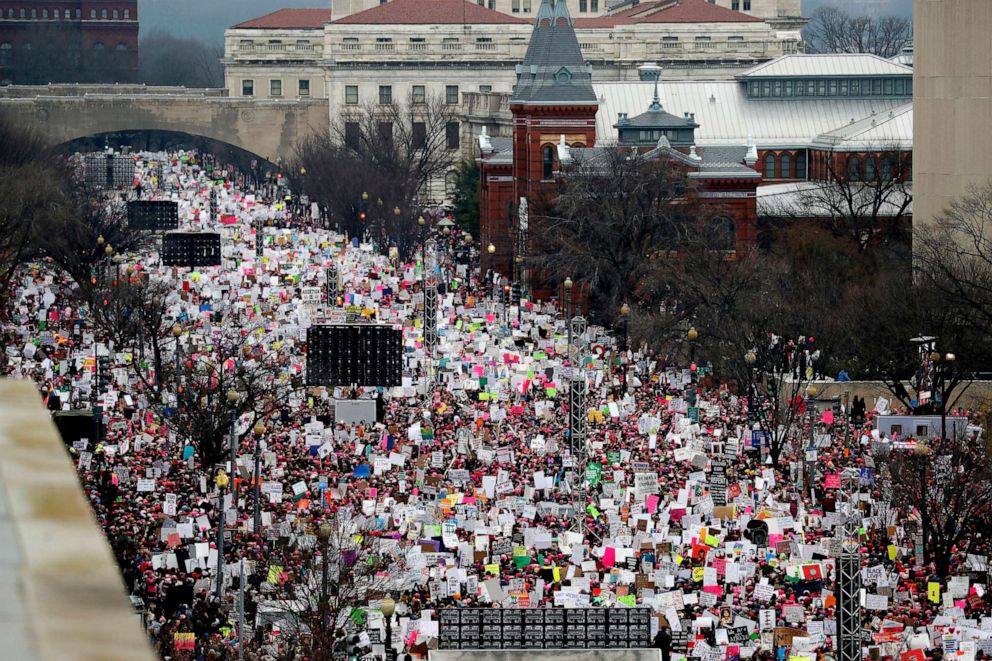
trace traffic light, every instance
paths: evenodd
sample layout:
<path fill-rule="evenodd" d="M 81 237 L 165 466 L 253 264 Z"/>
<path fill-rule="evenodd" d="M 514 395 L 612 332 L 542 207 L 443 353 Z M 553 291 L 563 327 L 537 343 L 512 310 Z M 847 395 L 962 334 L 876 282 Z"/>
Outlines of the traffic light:
<path fill-rule="evenodd" d="M 359 220 L 364 221 L 366 220 L 368 212 L 368 203 L 364 201 L 360 204 L 359 211 Z"/>
<path fill-rule="evenodd" d="M 522 296 L 522 288 L 520 282 L 514 282 L 511 287 L 511 304 L 519 306 L 521 302 Z"/>

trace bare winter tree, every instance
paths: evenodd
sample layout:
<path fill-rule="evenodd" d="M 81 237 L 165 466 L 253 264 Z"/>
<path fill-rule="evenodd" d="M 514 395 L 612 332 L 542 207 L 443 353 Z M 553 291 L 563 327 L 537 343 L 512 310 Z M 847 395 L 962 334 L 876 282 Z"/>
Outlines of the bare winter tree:
<path fill-rule="evenodd" d="M 885 16 L 877 17 L 865 15 L 855 16 L 839 8 L 827 6 L 815 11 L 810 22 L 803 31 L 808 50 L 815 53 L 867 53 L 886 58 L 894 57 L 913 37 L 912 19 L 895 16 Z"/>
<path fill-rule="evenodd" d="M 198 452 L 201 465 L 209 466 L 224 460 L 229 448 L 232 419 L 241 420 L 236 446 L 255 422 L 266 418 L 284 405 L 292 391 L 302 386 L 301 380 L 290 372 L 288 356 L 270 348 L 279 342 L 266 334 L 263 329 L 232 323 L 205 335 L 181 333 L 175 340 L 172 363 L 160 366 L 167 372 L 171 370 L 169 381 L 174 391 L 170 397 L 159 397 L 159 409 L 174 408 L 168 424 L 182 437 L 188 439 Z M 233 402 L 229 397 L 231 391 L 238 396 Z"/>
<path fill-rule="evenodd" d="M 926 563 L 933 563 L 937 574 L 944 579 L 950 572 L 951 561 L 953 553 L 967 554 L 976 532 L 987 531 L 990 521 L 989 512 L 992 507 L 992 463 L 984 445 L 961 438 L 951 438 L 934 440 L 928 445 L 920 445 L 916 453 L 901 452 L 890 455 L 889 462 L 893 503 L 901 508 L 903 512 L 919 521 L 923 532 L 924 559 Z"/>
<path fill-rule="evenodd" d="M 0 301 L 11 302 L 9 292 L 18 267 L 25 261 L 38 255 L 39 228 L 56 219 L 64 218 L 68 210 L 62 170 L 57 162 L 47 155 L 46 145 L 40 137 L 15 125 L 8 117 L 0 115 Z M 0 304 L 0 318 L 5 312 L 6 305 Z"/>
<path fill-rule="evenodd" d="M 309 196 L 323 206 L 332 220 L 354 235 L 368 234 L 384 246 L 395 245 L 405 256 L 419 235 L 418 217 L 422 207 L 429 203 L 447 174 L 459 162 L 459 122 L 453 106 L 440 96 L 430 96 L 423 99 L 410 98 L 406 103 L 367 104 L 346 108 L 327 132 L 312 135 L 298 147 L 290 172 L 295 176 L 302 168 L 307 174 L 297 183 Z"/>
<path fill-rule="evenodd" d="M 963 310 L 962 323 L 976 324 L 986 331 L 992 327 L 992 183 L 981 187 L 972 187 L 961 199 L 957 200 L 940 216 L 928 223 L 921 223 L 916 232 L 914 244 L 918 275 Z"/>
<path fill-rule="evenodd" d="M 292 606 L 278 618 L 281 635 L 294 641 L 292 653 L 317 661 L 330 661 L 348 657 L 347 649 L 351 646 L 362 647 L 358 642 L 362 634 L 369 633 L 382 641 L 383 629 L 370 626 L 369 605 L 391 593 L 396 594 L 409 587 L 406 566 L 397 541 L 377 534 L 374 519 L 352 512 L 350 508 L 341 508 L 321 522 L 301 521 L 306 527 L 304 534 L 294 536 L 294 542 L 306 559 L 303 566 L 289 574 L 285 582 L 269 588 L 269 599 Z"/>
<path fill-rule="evenodd" d="M 624 301 L 636 308 L 652 307 L 661 300 L 652 275 L 653 268 L 678 247 L 689 226 L 701 221 L 702 209 L 694 200 L 684 168 L 664 155 L 648 158 L 624 148 L 608 148 L 587 153 L 576 152 L 573 163 L 560 174 L 556 193 L 547 199 L 534 201 L 530 219 L 534 253 L 530 259 L 533 266 L 559 282 L 569 277 L 588 287 L 590 312 L 594 320 L 603 321 L 613 318 Z M 733 237 L 714 231 L 725 244 L 724 248 L 733 248 Z"/>
<path fill-rule="evenodd" d="M 861 252 L 867 252 L 881 246 L 908 245 L 906 237 L 912 204 L 911 164 L 904 153 L 893 147 L 868 148 L 865 155 L 850 155 L 840 167 L 830 159 L 826 165 L 826 178 L 821 181 L 811 181 L 797 184 L 796 191 L 767 202 L 762 215 L 791 221 L 812 219 L 819 220 L 837 236 L 845 237 L 856 244 Z"/>

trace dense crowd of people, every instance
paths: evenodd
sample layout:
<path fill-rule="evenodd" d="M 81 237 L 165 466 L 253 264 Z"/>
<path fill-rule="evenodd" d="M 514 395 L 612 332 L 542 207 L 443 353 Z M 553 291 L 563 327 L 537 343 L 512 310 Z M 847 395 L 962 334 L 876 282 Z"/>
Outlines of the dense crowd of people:
<path fill-rule="evenodd" d="M 456 606 L 652 608 L 652 636 L 670 658 L 753 658 L 811 660 L 837 656 L 837 558 L 842 540 L 854 536 L 862 561 L 865 653 L 879 659 L 980 658 L 992 650 L 992 621 L 987 594 L 987 540 L 980 539 L 952 558 L 952 578 L 939 579 L 913 542 L 918 513 L 892 509 L 873 456 L 872 411 L 860 403 L 856 418 L 824 410 L 813 418 L 816 457 L 801 489 L 808 416 L 797 415 L 794 437 L 775 466 L 761 443 L 760 403 L 696 370 L 647 351 L 620 352 L 607 330 L 591 326 L 568 347 L 565 319 L 557 302 L 511 302 L 491 294 L 493 280 L 454 256 L 464 237 L 433 231 L 430 249 L 404 256 L 319 227 L 314 210 L 274 183 L 260 187 L 231 173 L 206 172 L 196 154 L 136 154 L 136 187 L 110 195 L 177 200 L 183 227 L 222 233 L 222 265 L 194 269 L 164 266 L 156 250 L 128 256 L 123 277 L 168 284 L 165 366 L 178 346 L 181 362 L 214 359 L 220 373 L 270 363 L 256 407 L 235 419 L 236 465 L 207 463 L 194 430 L 177 423 L 187 413 L 148 357 L 150 338 L 137 332 L 122 345 L 108 337 L 66 276 L 41 263 L 25 270 L 18 286 L 4 364 L 9 375 L 33 379 L 56 413 L 102 406 L 105 424 L 68 444 L 85 491 L 116 554 L 128 592 L 140 599 L 149 636 L 164 659 L 311 659 L 395 653 L 422 658 L 440 641 L 439 611 Z M 315 323 L 348 321 L 391 325 L 403 330 L 403 383 L 394 387 L 294 387 L 306 373 L 306 328 Z M 437 354 L 426 352 L 423 313 L 426 277 L 439 282 Z M 569 383 L 586 380 L 584 445 L 576 447 L 569 435 Z M 342 422 L 335 402 L 376 400 L 372 416 Z M 245 349 L 235 358 L 213 356 L 233 332 Z M 396 600 L 388 642 L 383 604 Z"/>

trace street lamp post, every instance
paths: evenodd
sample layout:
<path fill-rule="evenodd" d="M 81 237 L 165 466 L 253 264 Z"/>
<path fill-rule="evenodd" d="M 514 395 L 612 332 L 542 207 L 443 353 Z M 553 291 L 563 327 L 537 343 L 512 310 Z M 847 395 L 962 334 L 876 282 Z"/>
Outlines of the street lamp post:
<path fill-rule="evenodd" d="M 494 244 L 490 242 L 487 247 L 487 252 L 489 256 L 488 267 L 486 271 L 486 279 L 488 280 L 493 269 L 493 263 L 492 261 L 496 252 L 496 248 Z"/>
<path fill-rule="evenodd" d="M 622 329 L 622 339 L 620 361 L 621 375 L 621 389 L 624 394 L 627 390 L 627 373 L 626 354 L 628 350 L 628 320 L 630 313 L 630 307 L 625 301 L 620 308 L 619 312 L 621 317 Z"/>
<path fill-rule="evenodd" d="M 219 469 L 215 477 L 215 483 L 219 491 L 218 514 L 218 525 L 216 546 L 218 554 L 217 568 L 216 598 L 219 603 L 222 599 L 223 583 L 224 550 L 223 549 L 225 518 L 224 500 L 225 496 L 225 490 L 229 483 L 229 479 L 225 471 Z"/>
<path fill-rule="evenodd" d="M 386 641 L 385 650 L 385 661 L 392 661 L 395 657 L 395 650 L 392 645 L 391 626 L 391 621 L 395 612 L 396 602 L 391 596 L 386 596 L 380 603 L 380 609 L 385 618 L 386 631 L 385 634 Z"/>
<path fill-rule="evenodd" d="M 503 285 L 503 320 L 504 326 L 508 326 L 508 312 L 510 305 L 510 284 Z"/>
<path fill-rule="evenodd" d="M 322 567 L 321 598 L 319 612 L 319 625 L 320 643 L 323 647 L 327 645 L 326 635 L 328 611 L 329 555 L 329 541 L 332 533 L 332 529 L 329 523 L 325 522 L 320 525 L 317 535 L 321 543 Z"/>
<path fill-rule="evenodd" d="M 254 458 L 253 481 L 254 485 L 253 494 L 254 515 L 253 518 L 253 531 L 257 536 L 261 533 L 260 489 L 260 442 L 265 430 L 264 426 L 260 421 L 253 426 L 253 434 L 255 438 L 254 451 Z"/>
<path fill-rule="evenodd" d="M 806 473 L 811 503 L 815 503 L 814 465 L 809 458 L 810 454 L 815 451 L 814 439 L 815 427 L 815 398 L 817 394 L 817 388 L 811 385 L 806 388 L 807 402 L 807 407 L 809 415 L 809 428 L 808 445 L 804 454 L 804 472 Z"/>
<path fill-rule="evenodd" d="M 941 424 L 941 439 L 946 441 L 946 417 L 947 401 L 949 392 L 946 392 L 947 373 L 951 370 L 956 359 L 956 354 L 949 352 L 942 356 L 939 352 L 934 351 L 931 355 L 931 359 L 938 368 L 939 372 L 939 377 L 938 381 L 939 385 Z M 939 387 L 935 383 L 933 387 Z"/>
<path fill-rule="evenodd" d="M 236 431 L 236 405 L 239 399 L 238 392 L 232 389 L 226 393 L 227 402 L 230 407 L 230 437 L 229 441 L 230 463 L 230 470 L 232 475 L 237 476 L 236 459 L 237 448 Z M 235 489 L 234 505 L 237 507 L 237 494 Z"/>
<path fill-rule="evenodd" d="M 174 351 L 175 359 L 175 377 L 176 399 L 176 408 L 178 413 L 181 390 L 181 362 L 182 358 L 181 353 L 181 345 L 180 338 L 182 334 L 182 327 L 178 324 L 174 324 L 172 330 L 172 334 L 175 339 L 176 346 Z"/>

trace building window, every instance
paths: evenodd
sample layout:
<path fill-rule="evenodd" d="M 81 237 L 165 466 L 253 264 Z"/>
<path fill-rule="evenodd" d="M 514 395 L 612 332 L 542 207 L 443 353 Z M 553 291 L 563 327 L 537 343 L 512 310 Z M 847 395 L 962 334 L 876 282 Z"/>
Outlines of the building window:
<path fill-rule="evenodd" d="M 706 43 L 711 41 L 711 37 L 707 36 L 696 36 L 695 38 L 695 42 L 698 43 Z"/>
<path fill-rule="evenodd" d="M 587 11 L 587 0 L 579 0 L 579 12 L 582 13 L 586 13 Z"/>
<path fill-rule="evenodd" d="M 456 85 L 447 85 L 445 91 L 445 100 L 446 104 L 451 105 L 457 105 L 459 102 L 459 87 Z"/>
<path fill-rule="evenodd" d="M 426 148 L 427 139 L 426 122 L 412 122 L 412 145 L 414 149 L 422 149 Z"/>
<path fill-rule="evenodd" d="M 43 9 L 42 14 L 42 18 L 44 19 L 48 19 L 49 17 L 49 10 L 47 9 Z"/>
<path fill-rule="evenodd" d="M 739 0 L 732 0 L 731 7 L 731 9 L 735 11 L 739 11 L 740 9 L 740 4 Z"/>
<path fill-rule="evenodd" d="M 479 88 L 479 92 L 482 93 L 491 93 L 492 91 L 492 86 L 490 85 L 480 85 Z"/>
<path fill-rule="evenodd" d="M 123 15 L 126 20 L 131 18 L 129 9 L 124 9 L 124 11 Z"/>
<path fill-rule="evenodd" d="M 806 167 L 806 152 L 800 152 L 796 158 L 796 178 L 801 180 L 805 180 L 807 176 Z"/>
<path fill-rule="evenodd" d="M 850 81 L 850 96 L 861 96 L 861 82 L 858 78 Z"/>
<path fill-rule="evenodd" d="M 302 97 L 303 96 L 310 96 L 310 81 L 307 79 L 300 79 L 298 82 L 298 95 Z"/>
<path fill-rule="evenodd" d="M 457 189 L 458 175 L 457 170 L 449 170 L 445 176 L 445 191 L 446 197 L 452 197 L 455 193 Z"/>
<path fill-rule="evenodd" d="M 776 177 L 775 170 L 775 157 L 772 153 L 765 156 L 764 167 L 764 177 L 767 179 L 773 179 Z"/>
<path fill-rule="evenodd" d="M 379 104 L 384 105 L 388 105 L 392 104 L 392 87 L 389 85 L 379 85 Z"/>
<path fill-rule="evenodd" d="M 282 81 L 277 79 L 270 81 L 270 97 L 277 97 L 282 96 Z"/>
<path fill-rule="evenodd" d="M 598 12 L 598 4 L 599 4 L 598 0 L 590 0 L 590 8 L 591 12 Z"/>
<path fill-rule="evenodd" d="M 839 80 L 839 96 L 848 96 L 849 92 L 848 87 L 848 80 Z"/>
<path fill-rule="evenodd" d="M 771 82 L 766 80 L 767 81 L 762 81 L 762 96 L 767 97 L 771 95 Z"/>
<path fill-rule="evenodd" d="M 102 9 L 101 12 L 101 19 L 107 19 L 108 17 L 108 10 L 106 9 Z"/>
<path fill-rule="evenodd" d="M 250 97 L 254 95 L 254 81 L 251 79 L 246 79 L 242 81 L 242 96 Z"/>
<path fill-rule="evenodd" d="M 874 158 L 870 156 L 866 158 L 864 172 L 866 181 L 875 181 L 877 177 L 876 164 Z"/>
<path fill-rule="evenodd" d="M 78 9 L 78 7 L 75 11 L 75 18 L 80 19 L 81 17 L 81 9 Z"/>
<path fill-rule="evenodd" d="M 422 105 L 426 103 L 426 90 L 424 85 L 413 85 L 412 88 L 411 100 L 414 105 Z"/>
<path fill-rule="evenodd" d="M 345 105 L 358 105 L 358 85 L 345 85 Z"/>
<path fill-rule="evenodd" d="M 495 0 L 489 0 L 488 4 L 488 8 L 491 10 L 495 10 Z"/>
<path fill-rule="evenodd" d="M 392 144 L 393 136 L 393 126 L 392 122 L 379 122 L 377 128 L 379 139 L 383 144 L 388 146 Z"/>
<path fill-rule="evenodd" d="M 531 0 L 523 0 L 522 6 L 523 8 L 523 12 L 526 13 L 530 13 L 532 10 L 531 4 Z"/>
<path fill-rule="evenodd" d="M 118 9 L 113 9 L 112 12 L 112 18 L 115 20 L 119 20 L 120 16 L 119 11 Z"/>
<path fill-rule="evenodd" d="M 9 8 L 8 11 L 7 15 L 9 19 L 14 19 L 15 17 L 15 12 L 13 8 Z"/>
<path fill-rule="evenodd" d="M 838 92 L 838 80 L 829 80 L 829 96 L 837 96 Z"/>
<path fill-rule="evenodd" d="M 815 96 L 816 82 L 813 80 L 808 80 L 806 83 L 806 96 Z"/>
<path fill-rule="evenodd" d="M 12 48 L 12 44 L 8 42 L 0 43 L 0 66 L 9 66 L 13 63 Z"/>
<path fill-rule="evenodd" d="M 781 171 L 781 178 L 789 179 L 793 178 L 792 173 L 792 160 L 790 154 L 783 154 L 781 157 L 781 161 L 780 165 Z"/>
<path fill-rule="evenodd" d="M 90 19 L 96 19 L 97 15 L 96 10 L 91 8 L 90 13 Z M 23 19 L 24 15 L 24 11 L 22 8 L 21 12 L 21 16 Z"/>
<path fill-rule="evenodd" d="M 115 48 L 114 55 L 115 65 L 119 67 L 125 67 L 128 63 L 128 47 L 126 43 L 120 41 Z"/>
<path fill-rule="evenodd" d="M 54 9 L 53 12 L 53 18 L 57 20 L 61 18 L 61 13 L 60 9 Z M 68 14 L 68 9 L 67 11 L 67 16 Z"/>
<path fill-rule="evenodd" d="M 733 251 L 736 247 L 736 239 L 735 226 L 733 220 L 728 217 L 718 217 L 712 220 L 712 235 L 713 241 L 712 246 L 714 250 L 725 251 Z"/>
<path fill-rule="evenodd" d="M 888 182 L 892 180 L 895 169 L 895 161 L 890 157 L 885 157 L 882 162 L 882 181 Z"/>
<path fill-rule="evenodd" d="M 460 139 L 459 130 L 460 126 L 458 122 L 448 122 L 445 127 L 446 143 L 447 148 L 452 150 L 460 148 Z"/>
<path fill-rule="evenodd" d="M 852 156 L 847 158 L 847 177 L 849 181 L 858 181 L 861 177 L 861 167 L 859 159 L 856 157 Z"/>
<path fill-rule="evenodd" d="M 360 151 L 360 133 L 359 124 L 356 122 L 345 122 L 345 143 L 346 147 L 354 151 Z"/>
<path fill-rule="evenodd" d="M 543 166 L 542 171 L 543 179 L 548 180 L 552 179 L 554 166 L 554 148 L 551 146 L 545 146 L 542 150 L 542 157 L 543 155 L 542 164 Z"/>
<path fill-rule="evenodd" d="M 33 19 L 37 19 L 37 9 L 31 9 L 31 18 Z M 104 15 L 106 14 L 106 10 L 103 10 Z"/>
<path fill-rule="evenodd" d="M 520 11 L 520 0 L 512 0 L 511 5 L 511 9 L 512 13 L 519 13 Z"/>
<path fill-rule="evenodd" d="M 751 9 L 751 0 L 744 0 L 744 11 L 750 11 Z"/>

